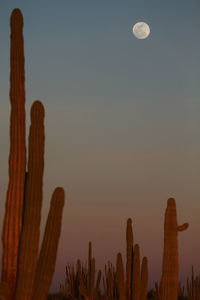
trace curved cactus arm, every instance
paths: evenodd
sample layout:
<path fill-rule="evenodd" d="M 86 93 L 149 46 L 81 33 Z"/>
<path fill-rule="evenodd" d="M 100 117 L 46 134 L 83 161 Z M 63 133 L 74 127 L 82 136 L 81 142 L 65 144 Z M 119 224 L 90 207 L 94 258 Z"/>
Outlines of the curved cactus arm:
<path fill-rule="evenodd" d="M 11 63 L 10 76 L 10 98 L 11 106 L 10 129 L 10 144 L 9 167 L 9 182 L 8 186 L 5 213 L 3 224 L 2 241 L 3 248 L 2 259 L 2 276 L 1 274 L 2 281 L 8 282 L 11 298 L 15 288 L 17 270 L 18 250 L 22 219 L 24 192 L 24 185 L 26 168 L 25 121 L 25 94 L 24 55 L 23 32 L 23 17 L 19 9 L 14 9 L 12 13 L 10 22 L 11 30 L 10 65 Z"/>
<path fill-rule="evenodd" d="M 39 246 L 40 226 L 41 217 L 42 199 L 43 174 L 44 166 L 44 109 L 43 104 L 39 101 L 35 101 L 32 106 L 31 111 L 31 123 L 29 137 L 29 148 L 28 169 L 28 173 L 26 185 L 24 212 L 22 229 L 20 241 L 19 256 L 17 279 L 17 285 L 15 295 L 15 300 L 27 299 L 31 299 L 32 295 L 33 282 L 37 263 Z"/>
<path fill-rule="evenodd" d="M 33 293 L 32 300 L 38 299 L 42 300 L 46 300 L 46 299 L 51 283 L 55 267 L 58 244 L 61 231 L 62 212 L 64 205 L 64 192 L 63 188 L 57 187 L 52 196 L 50 208 L 46 224 L 45 230 L 38 261 L 35 276 L 33 288 Z"/>
<path fill-rule="evenodd" d="M 184 223 L 184 224 L 177 226 L 177 230 L 179 231 L 183 231 L 187 229 L 189 226 L 189 224 L 188 223 Z"/>

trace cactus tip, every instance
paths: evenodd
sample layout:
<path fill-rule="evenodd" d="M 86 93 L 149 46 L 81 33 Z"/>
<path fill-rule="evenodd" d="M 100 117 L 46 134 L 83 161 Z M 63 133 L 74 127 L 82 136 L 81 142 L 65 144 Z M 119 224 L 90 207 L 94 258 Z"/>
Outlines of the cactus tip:
<path fill-rule="evenodd" d="M 132 225 L 132 219 L 130 218 L 128 218 L 127 223 L 127 225 Z"/>
<path fill-rule="evenodd" d="M 38 118 L 38 114 L 39 112 L 39 116 L 42 118 L 44 118 L 45 112 L 45 111 L 44 107 L 41 101 L 37 100 L 35 101 L 34 101 L 31 107 L 31 119 L 35 118 L 34 117 Z"/>
<path fill-rule="evenodd" d="M 174 206 L 175 204 L 175 199 L 173 198 L 169 198 L 167 202 L 167 206 Z"/>
<path fill-rule="evenodd" d="M 23 26 L 23 16 L 21 10 L 19 8 L 15 8 L 14 10 L 13 8 L 13 12 L 12 10 L 10 21 L 11 19 L 11 23 L 13 26 L 16 21 L 22 26 Z"/>

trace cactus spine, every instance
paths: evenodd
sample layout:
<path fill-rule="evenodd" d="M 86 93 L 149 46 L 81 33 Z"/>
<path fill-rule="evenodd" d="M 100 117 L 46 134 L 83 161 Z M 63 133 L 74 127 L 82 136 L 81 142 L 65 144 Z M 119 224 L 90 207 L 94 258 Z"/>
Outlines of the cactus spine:
<path fill-rule="evenodd" d="M 11 107 L 10 130 L 10 144 L 9 167 L 9 182 L 8 186 L 4 220 L 3 224 L 2 245 L 3 243 L 2 266 L 1 280 L 7 282 L 11 295 L 14 291 L 17 273 L 17 265 L 19 241 L 21 228 L 23 205 L 26 162 L 25 130 L 25 107 L 24 64 L 23 27 L 23 18 L 19 9 L 15 9 L 12 14 L 10 23 L 11 29 L 11 46 L 10 48 L 11 52 L 10 61 L 11 65 L 10 80 L 10 99 Z"/>
<path fill-rule="evenodd" d="M 164 231 L 164 247 L 163 256 L 162 275 L 160 285 L 161 300 L 177 300 L 178 294 L 179 278 L 178 280 L 179 274 L 178 248 L 178 231 L 182 231 L 188 228 L 188 223 L 184 223 L 183 225 L 179 226 L 177 224 L 177 219 L 176 206 L 175 199 L 169 197 L 165 214 Z"/>

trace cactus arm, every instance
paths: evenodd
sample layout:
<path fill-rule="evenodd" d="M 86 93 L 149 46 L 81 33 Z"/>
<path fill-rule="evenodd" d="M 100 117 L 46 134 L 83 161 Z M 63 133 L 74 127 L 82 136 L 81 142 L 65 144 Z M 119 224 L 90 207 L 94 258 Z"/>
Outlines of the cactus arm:
<path fill-rule="evenodd" d="M 177 231 L 181 231 L 179 232 L 186 230 L 189 226 L 189 224 L 188 223 L 184 223 L 184 224 L 177 226 Z"/>
<path fill-rule="evenodd" d="M 64 205 L 64 189 L 59 187 L 54 190 L 53 196 L 52 194 L 51 204 L 46 224 L 45 231 L 42 243 L 39 257 L 38 261 L 35 275 L 33 293 L 32 300 L 38 299 L 42 300 L 46 300 L 46 299 L 51 283 L 55 267 L 57 249 L 58 247 L 58 243 L 61 231 L 61 227 L 62 213 Z"/>
<path fill-rule="evenodd" d="M 19 257 L 17 280 L 17 286 L 15 296 L 15 300 L 26 299 L 26 300 L 31 299 L 34 278 L 38 255 L 39 242 L 42 199 L 42 188 L 43 180 L 44 158 L 44 107 L 40 101 L 35 101 L 32 106 L 31 111 L 31 122 L 29 138 L 29 148 L 28 171 L 25 199 L 24 217 L 20 242 Z"/>

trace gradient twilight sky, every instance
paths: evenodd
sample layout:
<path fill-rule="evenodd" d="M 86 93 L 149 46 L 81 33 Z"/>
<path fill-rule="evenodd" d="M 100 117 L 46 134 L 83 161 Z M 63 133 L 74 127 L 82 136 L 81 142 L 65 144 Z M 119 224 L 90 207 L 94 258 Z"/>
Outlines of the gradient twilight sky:
<path fill-rule="evenodd" d="M 126 221 L 129 216 L 133 219 L 134 240 L 140 245 L 142 254 L 149 258 L 150 278 L 150 285 L 160 277 L 162 255 L 164 211 L 168 197 L 176 197 L 179 223 L 190 222 L 190 228 L 185 232 L 180 234 L 180 262 L 182 280 L 189 274 L 191 265 L 200 270 L 199 218 L 200 208 L 200 116 L 200 0 L 170 0 L 166 1 L 150 0 L 68 0 L 18 1 L 12 0 L 0 4 L 0 121 L 1 171 L 0 191 L 1 195 L 0 216 L 1 226 L 8 179 L 9 127 L 10 106 L 9 101 L 9 18 L 12 10 L 17 7 L 23 11 L 25 27 L 24 31 L 26 67 L 26 84 L 27 134 L 30 121 L 29 114 L 31 103 L 38 98 L 44 103 L 46 111 L 46 132 L 43 217 L 43 224 L 48 212 L 50 199 L 53 189 L 57 186 L 64 186 L 66 193 L 66 201 L 63 218 L 63 223 L 52 290 L 58 290 L 59 284 L 64 283 L 65 267 L 67 262 L 75 263 L 77 258 L 86 259 L 89 240 L 93 242 L 93 253 L 96 258 L 98 267 L 102 267 L 109 260 L 115 263 L 117 251 L 125 252 L 125 237 Z M 148 39 L 138 40 L 132 34 L 132 25 L 141 20 L 147 22 L 152 30 Z"/>

